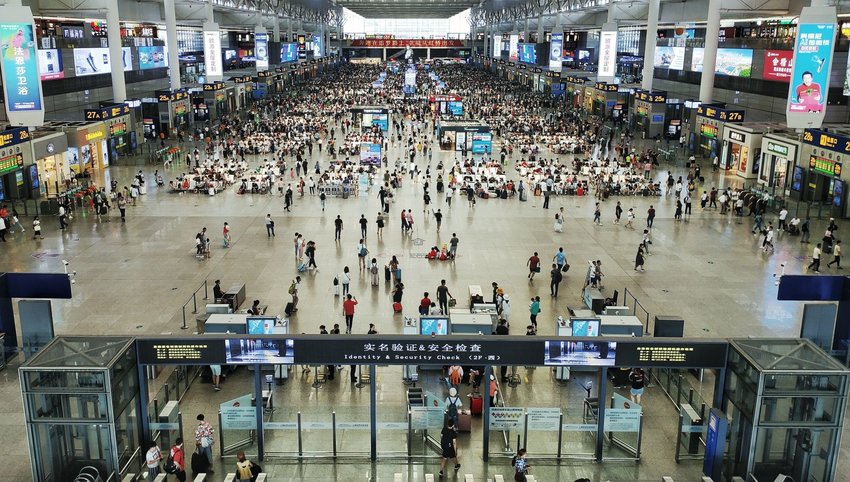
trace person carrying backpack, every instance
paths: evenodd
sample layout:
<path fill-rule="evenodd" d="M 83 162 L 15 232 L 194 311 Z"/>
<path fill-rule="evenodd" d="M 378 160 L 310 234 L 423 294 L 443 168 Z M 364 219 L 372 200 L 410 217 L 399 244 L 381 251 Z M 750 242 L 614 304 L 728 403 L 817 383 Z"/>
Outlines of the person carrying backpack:
<path fill-rule="evenodd" d="M 178 437 L 175 441 L 175 444 L 171 448 L 164 466 L 164 471 L 168 474 L 174 474 L 179 482 L 186 482 L 185 459 L 185 453 L 183 447 L 183 441 L 182 437 Z"/>
<path fill-rule="evenodd" d="M 526 482 L 528 471 L 530 467 L 527 460 L 527 452 L 525 448 L 521 448 L 513 458 L 510 464 L 515 468 L 514 482 Z"/>
<path fill-rule="evenodd" d="M 237 454 L 236 471 L 236 480 L 243 482 L 254 482 L 262 469 L 257 465 L 246 458 L 244 451 L 240 450 Z"/>
<path fill-rule="evenodd" d="M 460 409 L 462 406 L 462 402 L 458 395 L 457 389 L 453 387 L 449 389 L 449 396 L 445 399 L 447 422 L 448 420 L 448 425 L 453 426 L 457 424 Z"/>

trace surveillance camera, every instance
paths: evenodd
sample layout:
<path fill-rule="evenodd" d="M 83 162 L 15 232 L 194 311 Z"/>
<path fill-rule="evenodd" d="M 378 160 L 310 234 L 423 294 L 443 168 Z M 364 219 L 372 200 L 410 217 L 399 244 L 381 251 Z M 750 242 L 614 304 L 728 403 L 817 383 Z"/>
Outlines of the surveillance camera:
<path fill-rule="evenodd" d="M 76 276 L 77 272 L 75 270 L 71 273 L 75 276 Z"/>
<path fill-rule="evenodd" d="M 67 266 L 68 264 L 69 266 L 69 262 L 66 260 L 62 260 L 63 265 Z"/>
<path fill-rule="evenodd" d="M 73 279 L 70 280 L 71 284 L 75 284 L 75 280 Z"/>

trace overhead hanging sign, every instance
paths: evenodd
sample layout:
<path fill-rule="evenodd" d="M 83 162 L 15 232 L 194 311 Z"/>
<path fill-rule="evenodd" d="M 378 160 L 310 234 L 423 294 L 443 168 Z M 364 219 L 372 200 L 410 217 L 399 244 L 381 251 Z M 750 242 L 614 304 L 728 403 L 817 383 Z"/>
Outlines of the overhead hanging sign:
<path fill-rule="evenodd" d="M 509 61 L 517 61 L 519 56 L 519 34 L 510 34 L 509 39 Z"/>
<path fill-rule="evenodd" d="M 552 33 L 550 37 L 549 69 L 554 72 L 561 72 L 562 68 L 563 54 L 563 33 L 559 32 L 557 33 Z"/>
<path fill-rule="evenodd" d="M 502 48 L 502 35 L 496 33 L 493 37 L 493 57 L 500 57 Z"/>
<path fill-rule="evenodd" d="M 600 35 L 598 69 L 598 81 L 612 82 L 615 76 L 616 68 L 617 38 L 617 25 L 610 23 L 603 25 Z"/>
<path fill-rule="evenodd" d="M 204 55 L 206 70 L 206 81 L 222 80 L 223 70 L 221 55 L 221 37 L 217 24 L 204 24 L 203 40 L 204 42 Z"/>
<path fill-rule="evenodd" d="M 802 10 L 798 24 L 789 90 L 786 112 L 787 126 L 791 128 L 819 128 L 824 120 L 836 31 L 836 9 L 832 7 L 807 7 Z"/>
<path fill-rule="evenodd" d="M 0 24 L 0 49 L 2 49 L 2 71 L 6 113 L 10 124 L 17 126 L 39 126 L 43 124 L 44 115 L 43 98 L 39 73 L 35 31 L 32 14 L 29 7 L 15 6 L 0 7 L 0 16 L 3 20 Z"/>
<path fill-rule="evenodd" d="M 256 67 L 258 71 L 267 70 L 269 66 L 268 43 L 268 35 L 265 29 L 260 30 L 259 26 L 255 32 L 255 51 Z"/>

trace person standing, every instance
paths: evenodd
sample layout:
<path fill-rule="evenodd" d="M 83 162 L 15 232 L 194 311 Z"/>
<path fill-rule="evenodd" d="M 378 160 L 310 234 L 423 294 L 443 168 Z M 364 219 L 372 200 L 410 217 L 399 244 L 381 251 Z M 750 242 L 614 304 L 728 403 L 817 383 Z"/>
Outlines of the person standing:
<path fill-rule="evenodd" d="M 293 203 L 293 192 L 291 186 L 292 185 L 288 185 L 284 195 L 284 208 L 287 212 L 291 212 L 290 208 Z"/>
<path fill-rule="evenodd" d="M 816 273 L 819 273 L 820 260 L 822 252 L 821 247 L 821 243 L 817 243 L 816 247 L 813 250 L 812 261 L 810 265 L 808 265 L 807 270 L 812 270 Z"/>
<path fill-rule="evenodd" d="M 265 222 L 265 223 L 267 230 L 267 234 L 269 238 L 275 236 L 274 227 L 274 222 L 271 217 L 270 213 L 266 215 Z"/>
<path fill-rule="evenodd" d="M 810 235 L 810 221 L 808 218 L 801 224 L 801 244 L 808 244 Z"/>
<path fill-rule="evenodd" d="M 550 272 L 551 277 L 550 286 L 550 295 L 557 298 L 559 290 L 559 285 L 563 278 L 561 271 L 557 264 L 552 263 L 552 268 Z"/>
<path fill-rule="evenodd" d="M 184 445 L 184 441 L 182 437 L 178 437 L 175 441 L 175 445 L 170 448 L 169 457 L 173 462 L 177 472 L 174 472 L 178 481 L 181 482 L 186 482 L 185 452 L 183 447 Z"/>
<path fill-rule="evenodd" d="M 357 299 L 350 294 L 346 294 L 346 299 L 343 303 L 343 312 L 345 320 L 346 326 L 346 334 L 352 334 L 354 312 L 355 314 L 355 307 L 358 303 Z"/>
<path fill-rule="evenodd" d="M 360 239 L 357 248 L 357 252 L 359 268 L 362 271 L 366 269 L 366 257 L 369 252 L 365 244 L 365 239 Z"/>
<path fill-rule="evenodd" d="M 220 384 L 220 378 L 222 370 L 221 365 L 215 364 L 210 365 L 211 373 L 211 380 L 214 391 L 221 391 Z"/>
<path fill-rule="evenodd" d="M 156 442 L 151 442 L 148 450 L 145 455 L 145 461 L 148 472 L 148 480 L 154 480 L 159 474 L 161 469 L 160 467 L 160 463 L 162 459 L 162 455 Z"/>
<path fill-rule="evenodd" d="M 459 240 L 456 233 L 453 233 L 449 243 L 450 247 L 449 253 L 452 260 L 456 258 L 457 249 L 459 242 Z"/>
<path fill-rule="evenodd" d="M 779 218 L 778 229 L 782 230 L 786 230 L 787 229 L 786 220 L 788 213 L 788 211 L 784 206 L 779 213 Z"/>
<path fill-rule="evenodd" d="M 371 284 L 374 287 L 378 286 L 380 281 L 379 269 L 376 258 L 372 258 L 371 263 L 369 269 Z"/>
<path fill-rule="evenodd" d="M 66 210 L 64 205 L 60 203 L 58 210 L 58 214 L 60 226 L 60 230 L 64 230 L 67 225 L 66 220 Z"/>
<path fill-rule="evenodd" d="M 292 310 L 290 314 L 294 314 L 298 311 L 298 307 L 297 309 L 299 299 L 298 294 L 300 286 L 301 280 L 300 276 L 296 276 L 291 285 L 289 289 L 289 293 L 291 296 Z"/>
<path fill-rule="evenodd" d="M 836 239 L 835 245 L 833 249 L 833 260 L 828 263 L 826 266 L 831 267 L 833 263 L 837 265 L 837 269 L 842 269 L 840 265 L 841 255 L 841 241 Z"/>
<path fill-rule="evenodd" d="M 351 282 L 349 266 L 345 266 L 342 273 L 338 276 L 339 282 L 342 286 L 342 296 L 345 297 L 349 292 L 350 280 Z"/>
<path fill-rule="evenodd" d="M 377 215 L 376 219 L 377 231 L 378 237 L 382 237 L 382 231 L 384 227 L 384 219 L 383 215 L 380 211 Z"/>
<path fill-rule="evenodd" d="M 203 414 L 197 415 L 198 424 L 195 430 L 195 437 L 196 447 L 200 453 L 206 456 L 210 467 L 207 473 L 214 473 L 211 467 L 212 467 L 213 461 L 212 448 L 214 444 L 214 428 L 207 422 L 206 422 Z"/>
<path fill-rule="evenodd" d="M 684 212 L 685 215 L 691 215 L 692 213 L 692 201 L 691 197 L 689 193 L 686 193 L 684 199 L 684 203 L 685 207 Z"/>
<path fill-rule="evenodd" d="M 124 222 L 126 221 L 126 200 L 122 193 L 117 193 L 117 206 L 119 210 L 121 221 Z"/>
<path fill-rule="evenodd" d="M 228 248 L 230 247 L 232 243 L 232 239 L 229 226 L 227 222 L 225 222 L 223 226 L 223 246 L 224 248 Z"/>
<path fill-rule="evenodd" d="M 437 232 L 440 232 L 441 225 L 443 214 L 442 214 L 440 209 L 438 209 L 434 214 L 436 220 L 437 228 Z"/>
<path fill-rule="evenodd" d="M 253 470 L 254 464 L 246 458 L 245 452 L 241 450 L 237 452 L 236 471 L 236 480 L 243 482 L 250 482 L 254 479 Z"/>
<path fill-rule="evenodd" d="M 334 239 L 336 240 L 340 240 L 341 238 L 341 233 L 343 226 L 343 222 L 340 215 L 337 215 L 336 219 L 334 221 L 335 230 Z"/>
<path fill-rule="evenodd" d="M 633 403 L 640 405 L 643 392 L 644 394 L 645 384 L 645 374 L 641 368 L 634 368 L 629 375 L 629 380 L 631 384 L 630 397 Z"/>
<path fill-rule="evenodd" d="M 656 213 L 655 209 L 653 205 L 650 205 L 650 207 L 647 212 L 647 226 L 650 230 L 653 226 L 654 220 Z"/>
<path fill-rule="evenodd" d="M 596 201 L 595 207 L 594 216 L 593 220 L 594 224 L 601 226 L 602 225 L 601 220 L 601 212 L 600 203 Z"/>
<path fill-rule="evenodd" d="M 315 261 L 316 247 L 316 243 L 313 241 L 308 241 L 305 249 L 305 253 L 308 259 L 307 269 L 311 269 L 316 270 L 318 269 L 317 265 Z"/>
<path fill-rule="evenodd" d="M 537 330 L 537 315 L 541 312 L 540 303 L 540 297 L 539 296 L 535 297 L 532 297 L 529 307 L 530 317 L 530 321 L 534 328 L 535 333 Z"/>
<path fill-rule="evenodd" d="M 444 316 L 449 314 L 448 308 L 449 308 L 448 302 L 449 298 L 454 299 L 448 289 L 446 285 L 446 281 L 447 280 L 443 279 L 438 287 L 436 291 L 439 305 L 441 311 Z"/>
<path fill-rule="evenodd" d="M 361 229 L 361 237 L 365 240 L 367 237 L 367 230 L 368 222 L 366 218 L 365 219 L 365 215 L 361 214 L 361 219 L 360 217 L 359 222 Z"/>
<path fill-rule="evenodd" d="M 322 190 L 319 195 L 320 203 L 323 212 L 325 211 L 326 203 L 326 195 L 324 191 L 325 190 Z"/>
<path fill-rule="evenodd" d="M 455 425 L 453 421 L 449 420 L 447 426 L 442 429 L 441 436 L 441 460 L 439 476 L 443 478 L 445 474 L 444 472 L 446 463 L 449 459 L 453 459 L 455 464 L 454 468 L 456 472 L 461 466 L 458 459 L 457 437 L 457 433 L 455 430 Z"/>
<path fill-rule="evenodd" d="M 517 454 L 512 460 L 512 465 L 514 468 L 515 473 L 514 477 L 514 481 L 519 482 L 525 482 L 527 479 L 527 475 L 530 465 L 527 460 L 527 452 L 525 448 L 520 448 Z"/>
<path fill-rule="evenodd" d="M 536 273 L 540 271 L 539 264 L 540 264 L 540 260 L 537 252 L 533 252 L 535 253 L 528 259 L 527 264 L 529 268 L 529 272 L 528 279 L 533 281 L 533 278 Z"/>
<path fill-rule="evenodd" d="M 33 228 L 33 239 L 44 239 L 42 235 L 41 228 L 41 224 L 39 218 L 39 216 L 35 216 L 33 220 L 32 226 Z"/>
<path fill-rule="evenodd" d="M 1 217 L 0 218 L 0 241 L 5 242 L 6 242 L 6 233 L 7 231 L 6 220 Z"/>
<path fill-rule="evenodd" d="M 615 219 L 613 224 L 618 225 L 620 224 L 620 221 L 623 210 L 620 201 L 617 201 L 615 208 Z"/>

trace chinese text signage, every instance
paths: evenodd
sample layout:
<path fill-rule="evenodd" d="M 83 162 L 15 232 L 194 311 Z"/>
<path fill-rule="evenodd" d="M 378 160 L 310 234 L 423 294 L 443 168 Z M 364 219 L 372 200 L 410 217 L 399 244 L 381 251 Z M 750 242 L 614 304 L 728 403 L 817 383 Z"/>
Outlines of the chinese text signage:
<path fill-rule="evenodd" d="M 2 49 L 2 70 L 7 112 L 11 123 L 15 125 L 34 125 L 43 123 L 43 108 L 34 29 L 32 22 L 32 16 L 28 7 L 4 7 L 0 10 L 4 18 L 8 18 L 5 11 L 10 10 L 28 15 L 28 20 L 4 23 L 0 23 L 0 49 Z M 38 112 L 38 122 L 29 121 L 32 117 L 22 117 L 16 113 L 30 113 Z M 16 18 L 22 18 L 20 14 Z"/>
<path fill-rule="evenodd" d="M 806 7 L 801 14 L 797 32 L 786 112 L 788 128 L 820 127 L 824 119 L 832 57 L 836 31 L 834 8 L 825 7 L 813 13 L 814 7 Z M 831 11 L 831 21 L 810 21 L 819 18 L 827 19 Z"/>
<path fill-rule="evenodd" d="M 802 141 L 807 144 L 824 148 L 836 152 L 846 154 L 850 154 L 850 137 L 841 135 L 823 132 L 815 129 L 806 129 L 803 134 Z"/>
<path fill-rule="evenodd" d="M 206 30 L 203 32 L 204 50 L 204 59 L 206 70 L 207 80 L 215 80 L 223 75 L 223 70 L 221 56 L 221 37 L 219 32 L 216 27 L 216 30 Z"/>
<path fill-rule="evenodd" d="M 789 82 L 791 77 L 792 69 L 793 51 L 781 50 L 766 50 L 764 54 L 764 61 L 763 78 L 766 80 L 771 80 L 785 82 Z"/>
<path fill-rule="evenodd" d="M 351 42 L 351 47 L 372 47 L 376 48 L 395 47 L 430 48 L 463 47 L 463 41 L 456 39 L 358 39 Z"/>
<path fill-rule="evenodd" d="M 824 174 L 838 178 L 841 177 L 841 163 L 817 156 L 811 156 L 809 166 L 812 171 L 819 173 Z"/>

